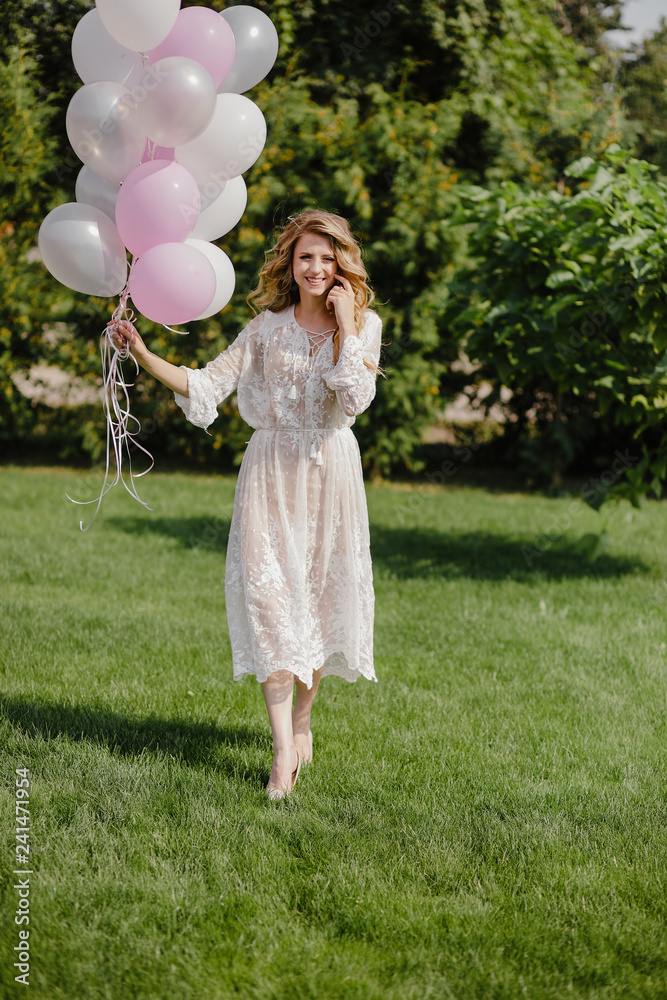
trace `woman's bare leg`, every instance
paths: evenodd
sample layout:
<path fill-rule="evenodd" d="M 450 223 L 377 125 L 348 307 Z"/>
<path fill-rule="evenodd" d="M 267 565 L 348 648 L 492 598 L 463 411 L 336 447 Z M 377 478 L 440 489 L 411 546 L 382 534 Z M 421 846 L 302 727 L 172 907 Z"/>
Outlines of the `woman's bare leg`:
<path fill-rule="evenodd" d="M 292 777 L 298 762 L 297 750 L 293 736 L 291 715 L 294 675 L 285 669 L 272 674 L 262 685 L 266 705 L 272 730 L 274 755 L 271 773 L 267 787 L 290 790 Z"/>
<path fill-rule="evenodd" d="M 317 692 L 322 675 L 322 667 L 319 671 L 313 671 L 313 683 L 310 689 L 296 677 L 296 696 L 294 708 L 292 715 L 292 729 L 294 742 L 303 760 L 309 760 L 310 752 L 308 735 L 311 725 L 311 711 Z"/>

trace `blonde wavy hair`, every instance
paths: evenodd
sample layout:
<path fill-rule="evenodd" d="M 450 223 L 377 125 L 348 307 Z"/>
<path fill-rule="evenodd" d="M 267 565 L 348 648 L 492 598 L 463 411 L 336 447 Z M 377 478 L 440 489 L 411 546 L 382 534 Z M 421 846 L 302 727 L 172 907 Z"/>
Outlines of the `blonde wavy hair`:
<path fill-rule="evenodd" d="M 299 289 L 294 281 L 292 268 L 295 245 L 303 234 L 316 234 L 329 239 L 336 262 L 337 272 L 347 278 L 354 292 L 354 317 L 357 334 L 361 329 L 364 311 L 369 308 L 375 297 L 362 261 L 360 245 L 353 236 L 346 220 L 341 216 L 318 210 L 308 210 L 291 218 L 280 232 L 274 245 L 265 253 L 265 261 L 259 273 L 258 286 L 247 296 L 247 302 L 256 314 L 262 308 L 278 312 L 300 301 Z M 334 363 L 339 358 L 339 333 L 337 328 L 334 337 Z M 379 374 L 384 374 L 369 361 L 363 360 L 367 367 Z"/>

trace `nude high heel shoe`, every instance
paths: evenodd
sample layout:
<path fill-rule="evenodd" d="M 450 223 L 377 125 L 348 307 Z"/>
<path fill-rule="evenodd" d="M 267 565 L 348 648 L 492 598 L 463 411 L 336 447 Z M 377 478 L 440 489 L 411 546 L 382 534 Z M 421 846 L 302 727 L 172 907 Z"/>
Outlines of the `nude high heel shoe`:
<path fill-rule="evenodd" d="M 312 730 L 309 730 L 307 735 L 308 745 L 308 749 L 303 750 L 302 763 L 305 765 L 311 763 L 313 759 L 313 737 Z"/>
<path fill-rule="evenodd" d="M 278 801 L 283 799 L 292 792 L 298 778 L 302 764 L 302 758 L 297 749 L 297 766 L 292 775 L 290 789 L 267 787 L 265 790 L 270 801 Z"/>

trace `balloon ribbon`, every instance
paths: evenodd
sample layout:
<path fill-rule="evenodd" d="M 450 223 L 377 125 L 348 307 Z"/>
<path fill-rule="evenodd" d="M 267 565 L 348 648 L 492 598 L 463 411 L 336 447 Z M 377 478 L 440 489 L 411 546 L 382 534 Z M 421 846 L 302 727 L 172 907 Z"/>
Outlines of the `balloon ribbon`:
<path fill-rule="evenodd" d="M 151 454 L 136 440 L 141 431 L 140 421 L 130 413 L 130 403 L 128 390 L 135 384 L 126 382 L 122 369 L 122 362 L 131 358 L 135 366 L 135 377 L 139 372 L 139 366 L 127 347 L 120 351 L 111 340 L 116 324 L 122 320 L 133 321 L 135 313 L 127 308 L 129 285 L 121 293 L 119 302 L 102 335 L 100 344 L 103 382 L 103 405 L 106 422 L 106 457 L 105 476 L 99 496 L 95 499 L 87 501 L 78 501 L 66 494 L 68 499 L 79 505 L 96 504 L 96 509 L 86 528 L 80 520 L 80 530 L 85 531 L 92 525 L 99 511 L 103 498 L 110 489 L 121 482 L 129 494 L 148 510 L 153 510 L 137 493 L 134 480 L 148 473 L 153 468 L 154 460 Z M 150 460 L 150 466 L 139 474 L 132 471 L 132 449 L 141 450 Z M 127 464 L 130 482 L 126 480 L 123 470 L 123 455 L 127 454 Z M 111 479 L 111 454 L 113 450 L 116 468 L 115 476 Z M 130 431 L 130 420 L 136 425 L 136 430 Z"/>

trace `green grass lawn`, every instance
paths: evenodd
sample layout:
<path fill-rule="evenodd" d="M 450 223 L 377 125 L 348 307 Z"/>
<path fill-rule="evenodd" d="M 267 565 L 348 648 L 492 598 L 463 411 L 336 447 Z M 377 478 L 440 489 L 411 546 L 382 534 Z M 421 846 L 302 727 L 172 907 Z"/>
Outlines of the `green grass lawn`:
<path fill-rule="evenodd" d="M 376 594 L 376 666 L 379 684 L 324 680 L 313 717 L 315 759 L 284 803 L 270 804 L 263 792 L 271 763 L 271 739 L 260 689 L 252 677 L 234 684 L 224 608 L 224 554 L 235 479 L 228 477 L 153 473 L 138 485 L 155 512 L 144 511 L 119 488 L 107 496 L 95 525 L 83 534 L 65 492 L 89 497 L 90 478 L 72 470 L 0 470 L 0 530 L 2 701 L 0 733 L 6 794 L 0 841 L 3 861 L 0 985 L 3 997 L 31 996 L 36 1000 L 269 1000 L 427 1000 L 434 999 L 667 997 L 667 741 L 665 732 L 667 637 L 667 504 L 654 502 L 637 512 L 624 503 L 596 514 L 577 501 L 461 487 L 368 487 Z M 30 770 L 30 989 L 15 983 L 14 781 L 19 766 Z M 594 562 L 585 559 L 576 542 L 606 521 L 610 543 Z"/>

